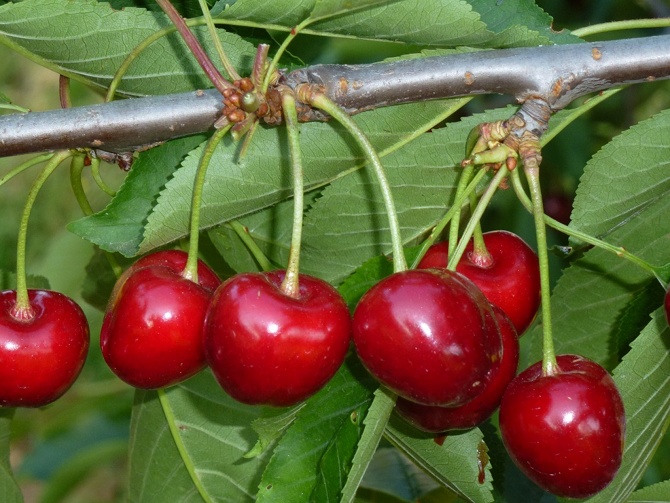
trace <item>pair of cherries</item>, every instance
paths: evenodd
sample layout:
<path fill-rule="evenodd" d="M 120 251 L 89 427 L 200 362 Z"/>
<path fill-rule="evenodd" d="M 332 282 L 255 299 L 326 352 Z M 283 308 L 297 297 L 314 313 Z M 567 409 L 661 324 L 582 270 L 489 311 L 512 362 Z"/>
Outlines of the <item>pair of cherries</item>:
<path fill-rule="evenodd" d="M 612 378 L 600 365 L 576 355 L 559 355 L 552 372 L 544 372 L 540 361 L 515 377 L 519 354 L 518 338 L 533 320 L 540 302 L 539 266 L 534 252 L 517 236 L 503 231 L 484 234 L 484 240 L 490 256 L 484 262 L 474 253 L 471 243 L 454 273 L 443 268 L 447 265 L 447 243 L 433 245 L 419 265 L 420 269 L 394 274 L 373 287 L 361 300 L 353 316 L 354 342 L 362 362 L 378 380 L 398 395 L 396 412 L 411 424 L 426 432 L 441 433 L 472 428 L 486 419 L 500 406 L 499 423 L 503 441 L 511 458 L 530 479 L 546 490 L 562 497 L 584 498 L 601 490 L 612 481 L 621 463 L 625 426 L 623 402 Z"/>
<path fill-rule="evenodd" d="M 102 353 L 111 370 L 124 381 L 138 388 L 154 389 L 174 385 L 194 375 L 209 365 L 217 381 L 230 396 L 243 403 L 286 406 L 298 403 L 316 392 L 333 376 L 344 360 L 351 338 L 351 321 L 347 306 L 337 291 L 325 281 L 300 274 L 298 293 L 292 297 L 280 290 L 286 271 L 238 274 L 223 283 L 207 265 L 199 261 L 197 283 L 183 275 L 188 254 L 175 250 L 152 253 L 134 263 L 117 281 L 104 317 L 100 340 Z"/>

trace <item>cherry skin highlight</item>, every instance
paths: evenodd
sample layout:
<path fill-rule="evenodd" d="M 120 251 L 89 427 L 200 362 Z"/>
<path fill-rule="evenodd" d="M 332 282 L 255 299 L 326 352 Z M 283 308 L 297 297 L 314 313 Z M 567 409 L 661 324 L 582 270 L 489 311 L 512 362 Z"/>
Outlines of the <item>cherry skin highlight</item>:
<path fill-rule="evenodd" d="M 471 429 L 488 419 L 498 407 L 507 386 L 516 375 L 519 358 L 519 347 L 518 336 L 509 318 L 499 308 L 493 307 L 502 339 L 503 349 L 501 360 L 490 369 L 492 378 L 482 392 L 466 403 L 456 407 L 444 407 L 423 405 L 401 398 L 397 399 L 395 411 L 402 418 L 420 430 L 433 433 L 446 433 L 452 431 Z"/>
<path fill-rule="evenodd" d="M 299 293 L 294 297 L 286 295 L 280 288 L 286 272 L 282 270 L 263 273 L 249 273 L 239 274 L 224 282 L 217 290 L 211 302 L 205 325 L 205 349 L 208 362 L 216 379 L 226 393 L 239 402 L 275 406 L 289 406 L 301 402 L 318 391 L 332 378 L 344 361 L 351 339 L 351 317 L 345 302 L 335 288 L 324 281 L 307 275 L 299 275 Z"/>
<path fill-rule="evenodd" d="M 178 251 L 156 253 L 141 259 L 124 272 L 115 285 L 103 322 L 100 339 L 102 354 L 109 367 L 120 379 L 137 388 L 154 389 L 173 385 L 194 375 L 206 366 L 203 339 L 203 324 L 208 305 L 215 289 L 221 282 L 215 273 L 202 262 L 198 264 L 198 284 L 181 275 L 186 262 L 186 253 Z"/>
<path fill-rule="evenodd" d="M 552 375 L 543 375 L 541 362 L 532 365 L 513 380 L 508 387 L 501 402 L 499 418 L 502 439 L 511 458 L 526 475 L 542 488 L 558 496 L 574 498 L 584 498 L 599 492 L 611 482 L 620 466 L 622 458 L 625 428 L 625 418 L 623 402 L 613 380 L 604 368 L 588 359 L 574 355 L 557 356 L 557 371 Z"/>
<path fill-rule="evenodd" d="M 502 344 L 490 304 L 476 286 L 461 274 L 445 270 L 425 269 L 395 273 L 376 284 L 361 299 L 353 316 L 353 334 L 355 346 L 362 363 L 374 377 L 398 395 L 412 401 L 427 405 L 452 406 L 462 405 L 483 391 L 491 378 L 489 370 L 501 358 Z"/>
<path fill-rule="evenodd" d="M 477 285 L 491 303 L 501 308 L 513 323 L 520 337 L 535 319 L 540 303 L 540 285 L 539 262 L 536 254 L 523 240 L 514 234 L 506 231 L 491 231 L 483 234 L 486 248 L 492 259 L 491 263 L 482 263 L 474 253 L 472 240 L 468 243 L 462 258 L 456 268 L 457 272 L 461 273 Z M 448 261 L 448 242 L 442 242 L 431 246 L 417 267 L 421 268 L 446 268 Z"/>
<path fill-rule="evenodd" d="M 28 296 L 33 315 L 28 319 L 17 320 L 11 313 L 16 301 L 16 290 L 0 291 L 0 407 L 38 407 L 46 405 L 61 397 L 74 383 L 84 364 L 89 346 L 89 327 L 83 311 L 71 298 L 57 292 L 42 290 L 28 290 Z"/>

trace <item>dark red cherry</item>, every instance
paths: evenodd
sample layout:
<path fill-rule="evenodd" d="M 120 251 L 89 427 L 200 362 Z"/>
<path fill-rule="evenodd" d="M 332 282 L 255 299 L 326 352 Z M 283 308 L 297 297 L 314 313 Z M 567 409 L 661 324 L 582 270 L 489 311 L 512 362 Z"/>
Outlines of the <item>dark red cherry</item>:
<path fill-rule="evenodd" d="M 490 304 L 473 283 L 460 274 L 446 270 L 426 269 L 396 273 L 384 279 L 374 286 L 361 298 L 353 316 L 353 336 L 357 352 L 362 362 L 372 375 L 394 392 L 409 400 L 428 405 L 453 406 L 460 405 L 472 399 L 484 390 L 490 379 L 489 370 L 501 356 L 502 344 Z"/>
<path fill-rule="evenodd" d="M 100 340 L 103 357 L 112 371 L 125 382 L 139 388 L 153 389 L 170 386 L 191 377 L 206 366 L 203 341 L 203 327 L 206 311 L 215 288 L 220 282 L 216 274 L 200 261 L 198 265 L 198 284 L 184 277 L 182 273 L 186 262 L 186 253 L 179 251 L 166 251 L 147 256 L 135 263 L 117 281 L 104 317 Z"/>
<path fill-rule="evenodd" d="M 502 338 L 503 350 L 501 360 L 492 366 L 490 372 L 492 377 L 482 392 L 466 403 L 456 407 L 445 407 L 422 405 L 402 398 L 398 398 L 395 409 L 398 415 L 417 428 L 427 432 L 436 433 L 445 433 L 450 431 L 470 429 L 478 425 L 490 417 L 498 407 L 507 386 L 516 374 L 519 357 L 519 345 L 517 333 L 508 317 L 498 308 L 494 306 L 494 310 Z"/>
<path fill-rule="evenodd" d="M 599 492 L 611 482 L 620 466 L 622 458 L 625 427 L 625 417 L 622 399 L 613 380 L 603 367 L 585 358 L 573 355 L 557 356 L 557 371 L 552 375 L 543 375 L 541 362 L 532 365 L 513 380 L 508 387 L 501 402 L 499 418 L 502 439 L 511 458 L 526 475 L 542 488 L 558 496 L 574 498 L 585 498 Z"/>
<path fill-rule="evenodd" d="M 18 319 L 12 314 L 16 301 L 16 291 L 0 291 L 0 407 L 37 407 L 49 404 L 63 395 L 72 385 L 83 367 L 89 346 L 89 327 L 83 311 L 71 298 L 57 292 L 41 290 L 28 290 L 28 297 L 33 316 Z"/>
<path fill-rule="evenodd" d="M 473 241 L 469 242 L 456 270 L 477 285 L 491 303 L 503 309 L 514 325 L 518 334 L 522 335 L 532 322 L 536 315 L 540 304 L 540 285 L 539 262 L 536 254 L 523 240 L 514 234 L 506 231 L 493 231 L 484 234 L 484 242 L 491 259 L 487 262 L 473 252 Z M 446 268 L 448 260 L 448 242 L 442 242 L 434 245 L 429 249 L 419 264 L 418 268 Z"/>
<path fill-rule="evenodd" d="M 273 271 L 265 273 L 247 273 L 234 276 L 219 286 L 213 298 L 207 316 L 205 332 L 205 345 L 208 362 L 219 384 L 233 398 L 244 403 L 277 406 L 289 406 L 304 400 L 322 388 L 336 372 L 343 362 L 351 340 L 351 317 L 345 302 L 335 288 L 320 279 L 305 275 L 299 275 L 299 294 L 294 297 L 286 294 L 280 289 L 286 271 Z"/>

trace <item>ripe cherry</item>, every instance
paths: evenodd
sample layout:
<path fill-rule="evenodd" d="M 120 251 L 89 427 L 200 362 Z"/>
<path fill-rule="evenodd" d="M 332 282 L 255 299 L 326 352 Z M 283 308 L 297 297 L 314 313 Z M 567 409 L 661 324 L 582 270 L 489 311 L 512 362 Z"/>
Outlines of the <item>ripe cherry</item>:
<path fill-rule="evenodd" d="M 524 371 L 510 383 L 501 402 L 499 419 L 502 439 L 512 459 L 527 476 L 545 490 L 559 496 L 574 498 L 584 498 L 599 492 L 611 482 L 620 466 L 622 458 L 625 426 L 625 417 L 622 399 L 612 378 L 601 366 L 583 357 L 572 355 L 557 356 L 557 371 L 551 375 L 543 375 L 542 363 L 536 363 Z"/>
<path fill-rule="evenodd" d="M 0 407 L 38 407 L 49 404 L 63 395 L 72 385 L 83 367 L 89 346 L 89 327 L 83 311 L 71 298 L 57 292 L 41 290 L 27 290 L 32 315 L 17 319 L 13 311 L 16 304 L 16 291 L 0 291 Z"/>
<path fill-rule="evenodd" d="M 409 400 L 428 405 L 457 406 L 471 400 L 485 388 L 491 378 L 489 372 L 493 364 L 501 357 L 502 347 L 501 338 L 494 320 L 490 304 L 472 282 L 460 274 L 446 270 L 426 269 L 395 273 L 375 285 L 361 299 L 353 316 L 353 338 L 359 357 L 370 373 L 395 393 Z"/>
<path fill-rule="evenodd" d="M 184 277 L 183 273 L 188 254 L 177 249 L 153 254 L 141 259 L 124 272 L 116 283 L 106 311 L 100 337 L 102 354 L 109 367 L 122 380 L 135 387 L 150 389 L 170 386 L 191 377 L 206 366 L 203 342 L 203 324 L 209 302 L 220 281 L 214 272 L 202 262 L 198 262 L 198 284 Z"/>
<path fill-rule="evenodd" d="M 281 288 L 286 272 L 282 270 L 263 273 L 249 273 L 239 274 L 224 282 L 217 290 L 211 302 L 205 325 L 205 348 L 209 364 L 217 381 L 230 396 L 243 403 L 277 406 L 289 406 L 304 400 L 322 388 L 343 363 L 351 340 L 351 317 L 345 302 L 335 288 L 324 281 L 307 275 L 299 275 L 299 289 L 296 296 L 288 296 Z"/>
<path fill-rule="evenodd" d="M 445 433 L 450 431 L 470 429 L 478 425 L 490 417 L 498 407 L 507 386 L 516 374 L 519 357 L 519 347 L 518 336 L 509 318 L 498 308 L 494 306 L 494 311 L 502 339 L 503 349 L 501 360 L 490 369 L 492 378 L 482 392 L 466 403 L 456 407 L 444 407 L 423 405 L 398 397 L 395 410 L 402 418 L 417 428 L 427 432 L 436 433 Z"/>
<path fill-rule="evenodd" d="M 463 256 L 456 268 L 457 272 L 461 273 L 477 285 L 491 303 L 503 309 L 514 325 L 518 334 L 522 335 L 532 322 L 536 315 L 540 304 L 540 283 L 539 262 L 536 254 L 523 240 L 514 234 L 506 231 L 494 231 L 483 234 L 486 248 L 490 257 L 482 257 L 475 253 L 472 241 L 468 243 Z M 448 242 L 442 242 L 434 245 L 429 249 L 419 264 L 418 268 L 446 268 L 448 260 Z"/>

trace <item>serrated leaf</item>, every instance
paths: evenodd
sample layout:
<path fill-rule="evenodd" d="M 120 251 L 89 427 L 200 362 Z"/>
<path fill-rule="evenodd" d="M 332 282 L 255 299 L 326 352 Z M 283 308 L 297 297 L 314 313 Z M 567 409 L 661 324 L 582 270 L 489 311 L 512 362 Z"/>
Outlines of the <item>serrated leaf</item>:
<path fill-rule="evenodd" d="M 253 421 L 251 425 L 258 436 L 258 440 L 250 452 L 244 455 L 248 458 L 255 457 L 263 453 L 273 442 L 279 438 L 295 419 L 297 414 L 304 404 L 304 402 L 294 407 L 286 409 L 264 408 L 261 416 Z"/>
<path fill-rule="evenodd" d="M 162 392 L 139 392 L 134 409 L 131 435 L 130 482 L 130 500 L 145 503 L 170 501 L 175 503 L 211 501 L 237 503 L 255 500 L 255 492 L 266 457 L 262 455 L 251 459 L 242 458 L 254 445 L 255 435 L 249 424 L 260 415 L 260 408 L 239 404 L 223 393 L 210 372 L 202 372 L 190 380 Z"/>
<path fill-rule="evenodd" d="M 667 503 L 670 499 L 670 479 L 662 482 L 649 486 L 634 492 L 631 495 L 626 501 L 626 503 Z"/>
<path fill-rule="evenodd" d="M 481 431 L 476 428 L 464 433 L 447 435 L 442 445 L 437 444 L 432 436 L 420 433 L 398 417 L 393 415 L 387 427 L 386 437 L 415 463 L 442 484 L 457 494 L 465 501 L 476 503 L 487 503 L 493 501 L 492 492 L 492 477 L 490 471 L 490 463 L 483 467 L 484 473 L 484 483 L 479 482 L 481 475 L 478 454 L 483 438 Z"/>
<path fill-rule="evenodd" d="M 352 413 L 360 414 L 360 410 L 369 404 L 374 386 L 369 376 L 355 359 L 349 359 L 340 369 L 330 382 L 318 393 L 308 400 L 277 445 L 263 475 L 259 488 L 258 503 L 279 502 L 297 503 L 311 501 L 311 496 L 319 481 L 321 469 L 334 469 L 336 473 L 324 473 L 323 476 L 329 479 L 333 477 L 345 478 L 344 474 L 339 472 L 341 464 L 318 466 L 323 458 L 337 444 L 338 454 L 346 464 L 353 455 L 349 433 L 343 426 L 352 421 Z"/>
<path fill-rule="evenodd" d="M 629 221 L 657 200 L 670 196 L 670 161 L 667 154 L 670 143 L 670 110 L 666 110 L 634 126 L 616 137 L 601 149 L 586 165 L 577 190 L 570 226 L 596 236 L 606 235 L 621 225 Z"/>
<path fill-rule="evenodd" d="M 292 193 L 285 131 L 280 128 L 258 128 L 243 159 L 238 159 L 238 147 L 229 137 L 224 138 L 212 157 L 203 194 L 201 227 L 207 228 L 262 209 L 288 197 Z M 341 126 L 329 123 L 309 123 L 301 125 L 301 145 L 306 191 L 321 186 L 362 165 L 362 155 Z M 417 132 L 434 125 L 453 111 L 453 101 L 445 100 L 392 107 L 358 115 L 355 119 L 368 134 L 371 141 L 379 151 L 391 151 L 403 146 L 414 138 Z M 153 212 L 149 217 L 140 251 L 146 251 L 184 236 L 188 232 L 192 189 L 195 173 L 201 153 L 197 150 L 191 153 L 160 195 Z"/>
<path fill-rule="evenodd" d="M 89 0 L 70 1 L 66 0 L 32 0 L 0 6 L 0 42 L 20 52 L 38 63 L 55 71 L 103 88 L 107 87 L 119 67 L 128 55 L 149 36 L 170 25 L 166 15 L 132 7 L 116 10 L 106 3 Z M 118 90 L 120 94 L 131 95 L 162 94 L 200 89 L 211 85 L 179 36 L 173 33 L 156 41 L 141 52 L 127 71 Z M 227 54 L 237 69 L 244 74 L 249 73 L 255 50 L 252 44 L 235 35 L 218 29 L 218 34 Z M 216 52 L 204 26 L 193 29 L 212 58 L 216 62 Z"/>
<path fill-rule="evenodd" d="M 384 447 L 377 450 L 361 483 L 361 487 L 375 490 L 389 494 L 409 503 L 419 501 L 428 493 L 440 487 L 435 481 L 411 462 L 408 458 L 395 448 Z"/>
<path fill-rule="evenodd" d="M 586 500 L 590 503 L 617 503 L 624 502 L 636 487 L 670 423 L 670 344 L 670 331 L 662 309 L 658 309 L 654 314 L 651 321 L 636 340 L 631 345 L 631 349 L 614 371 L 613 376 L 623 399 L 626 416 L 626 434 L 624 455 L 621 467 L 611 484 L 598 494 Z"/>
<path fill-rule="evenodd" d="M 156 195 L 165 184 L 187 153 L 203 141 L 204 137 L 200 135 L 171 141 L 141 154 L 134 163 L 130 172 L 114 198 L 104 210 L 71 223 L 68 227 L 70 231 L 108 251 L 117 252 L 129 257 L 137 254 L 146 220 L 153 207 Z"/>
<path fill-rule="evenodd" d="M 11 423 L 14 413 L 14 409 L 0 408 L 0 501 L 8 503 L 23 503 L 24 500 L 19 487 L 13 475 L 10 463 L 10 445 Z"/>

